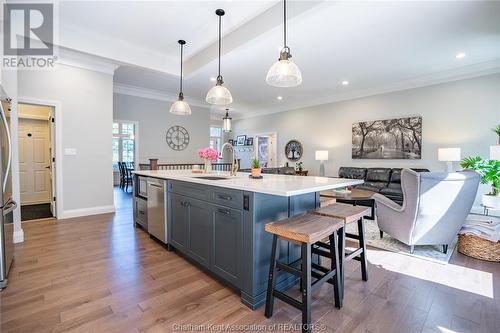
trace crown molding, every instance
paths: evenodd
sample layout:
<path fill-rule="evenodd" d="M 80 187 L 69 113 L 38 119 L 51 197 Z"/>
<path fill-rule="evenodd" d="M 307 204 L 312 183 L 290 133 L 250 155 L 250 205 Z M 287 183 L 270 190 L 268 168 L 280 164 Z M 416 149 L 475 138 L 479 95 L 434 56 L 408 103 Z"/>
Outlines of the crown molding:
<path fill-rule="evenodd" d="M 312 107 L 377 95 L 406 90 L 421 88 L 444 83 L 468 79 L 500 73 L 500 59 L 496 59 L 454 69 L 439 72 L 389 84 L 376 88 L 363 89 L 353 90 L 348 92 L 297 104 L 295 106 L 286 108 L 287 106 L 263 109 L 259 112 L 245 113 L 241 116 L 238 114 L 233 114 L 234 120 L 251 118 L 305 108 Z"/>
<path fill-rule="evenodd" d="M 74 67 L 81 68 L 92 71 L 110 75 L 114 75 L 114 71 L 122 64 L 118 62 L 112 60 L 89 54 L 83 52 L 62 47 L 56 47 L 57 57 L 56 64 Z"/>
<path fill-rule="evenodd" d="M 170 102 L 175 102 L 178 98 L 178 94 L 176 94 L 169 92 L 152 89 L 125 84 L 115 82 L 113 86 L 113 92 L 117 94 L 139 97 L 156 100 Z M 185 99 L 190 105 L 205 108 L 211 108 L 208 104 L 200 100 L 187 96 L 185 96 Z"/>

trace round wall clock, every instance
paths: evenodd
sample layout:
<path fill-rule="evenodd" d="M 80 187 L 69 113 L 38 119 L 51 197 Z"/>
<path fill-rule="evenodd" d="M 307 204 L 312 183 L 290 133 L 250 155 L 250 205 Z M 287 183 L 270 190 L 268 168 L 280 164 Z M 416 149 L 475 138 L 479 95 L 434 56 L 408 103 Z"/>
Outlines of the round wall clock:
<path fill-rule="evenodd" d="M 167 130 L 166 137 L 167 144 L 174 150 L 180 151 L 186 149 L 189 143 L 190 139 L 189 133 L 184 127 L 177 125 L 171 127 Z"/>
<path fill-rule="evenodd" d="M 285 154 L 286 158 L 290 161 L 295 162 L 301 159 L 303 155 L 303 147 L 301 143 L 297 140 L 291 140 L 286 144 L 285 149 Z"/>

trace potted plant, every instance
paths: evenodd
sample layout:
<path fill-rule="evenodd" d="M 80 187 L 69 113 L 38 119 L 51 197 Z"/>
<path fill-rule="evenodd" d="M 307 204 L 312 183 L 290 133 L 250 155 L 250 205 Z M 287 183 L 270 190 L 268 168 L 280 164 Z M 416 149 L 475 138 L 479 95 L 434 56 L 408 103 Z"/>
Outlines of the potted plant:
<path fill-rule="evenodd" d="M 498 145 L 500 145 L 500 125 L 498 125 L 498 126 L 492 129 L 492 131 L 496 133 L 498 136 Z"/>
<path fill-rule="evenodd" d="M 500 209 L 500 161 L 496 160 L 484 160 L 477 156 L 475 157 L 468 157 L 463 160 L 460 164 L 462 168 L 477 171 L 481 176 L 481 183 L 491 185 L 491 192 L 482 196 L 482 202 L 484 206 L 491 208 Z"/>
<path fill-rule="evenodd" d="M 259 160 L 254 158 L 251 162 L 251 176 L 254 178 L 259 178 L 261 175 L 261 169 L 260 162 Z"/>
<path fill-rule="evenodd" d="M 210 173 L 212 170 L 212 162 L 216 162 L 219 157 L 218 151 L 209 147 L 202 149 L 198 149 L 198 153 L 197 151 L 199 157 L 204 160 L 204 164 L 205 170 L 206 173 Z"/>
<path fill-rule="evenodd" d="M 303 170 L 303 162 L 297 162 L 296 165 L 296 170 L 300 171 L 301 173 Z"/>

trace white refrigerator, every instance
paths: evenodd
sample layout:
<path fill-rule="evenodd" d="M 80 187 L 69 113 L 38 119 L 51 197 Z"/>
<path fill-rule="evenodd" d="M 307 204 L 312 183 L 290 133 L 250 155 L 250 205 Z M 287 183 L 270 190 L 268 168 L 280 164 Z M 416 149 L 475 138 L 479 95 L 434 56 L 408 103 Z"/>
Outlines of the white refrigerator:
<path fill-rule="evenodd" d="M 1 103 L 0 112 L 0 130 L 1 148 L 0 159 L 0 289 L 6 288 L 7 283 L 7 279 L 13 260 L 14 245 L 13 244 L 13 210 L 18 206 L 12 199 L 11 163 L 11 155 L 12 157 L 9 117 L 7 116 L 10 111 L 10 100 L 0 88 L 0 97 Z"/>

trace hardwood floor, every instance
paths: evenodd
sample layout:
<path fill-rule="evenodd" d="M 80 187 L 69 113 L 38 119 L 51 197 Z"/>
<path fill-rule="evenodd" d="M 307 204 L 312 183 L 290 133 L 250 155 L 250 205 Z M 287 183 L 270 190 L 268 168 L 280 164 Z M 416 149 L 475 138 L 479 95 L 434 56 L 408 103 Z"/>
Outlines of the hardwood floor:
<path fill-rule="evenodd" d="M 56 221 L 31 222 L 23 224 L 25 243 L 16 246 L 15 263 L 10 275 L 8 288 L 0 294 L 1 332 L 168 332 L 198 330 L 202 327 L 178 325 L 205 325 L 206 330 L 221 331 L 220 327 L 207 325 L 234 324 L 237 331 L 289 331 L 295 326 L 277 326 L 299 324 L 301 317 L 297 310 L 277 300 L 273 317 L 269 320 L 264 317 L 262 308 L 252 311 L 240 303 L 239 296 L 173 252 L 169 252 L 153 241 L 143 231 L 133 228 L 130 195 L 115 190 L 117 213 Z M 449 265 L 442 265 L 371 248 L 368 252 L 369 266 L 369 282 L 361 282 L 359 263 L 350 261 L 346 268 L 346 288 L 344 306 L 341 310 L 334 309 L 331 285 L 325 285 L 314 295 L 313 318 L 320 332 L 500 332 L 500 265 L 476 260 L 455 253 Z"/>

